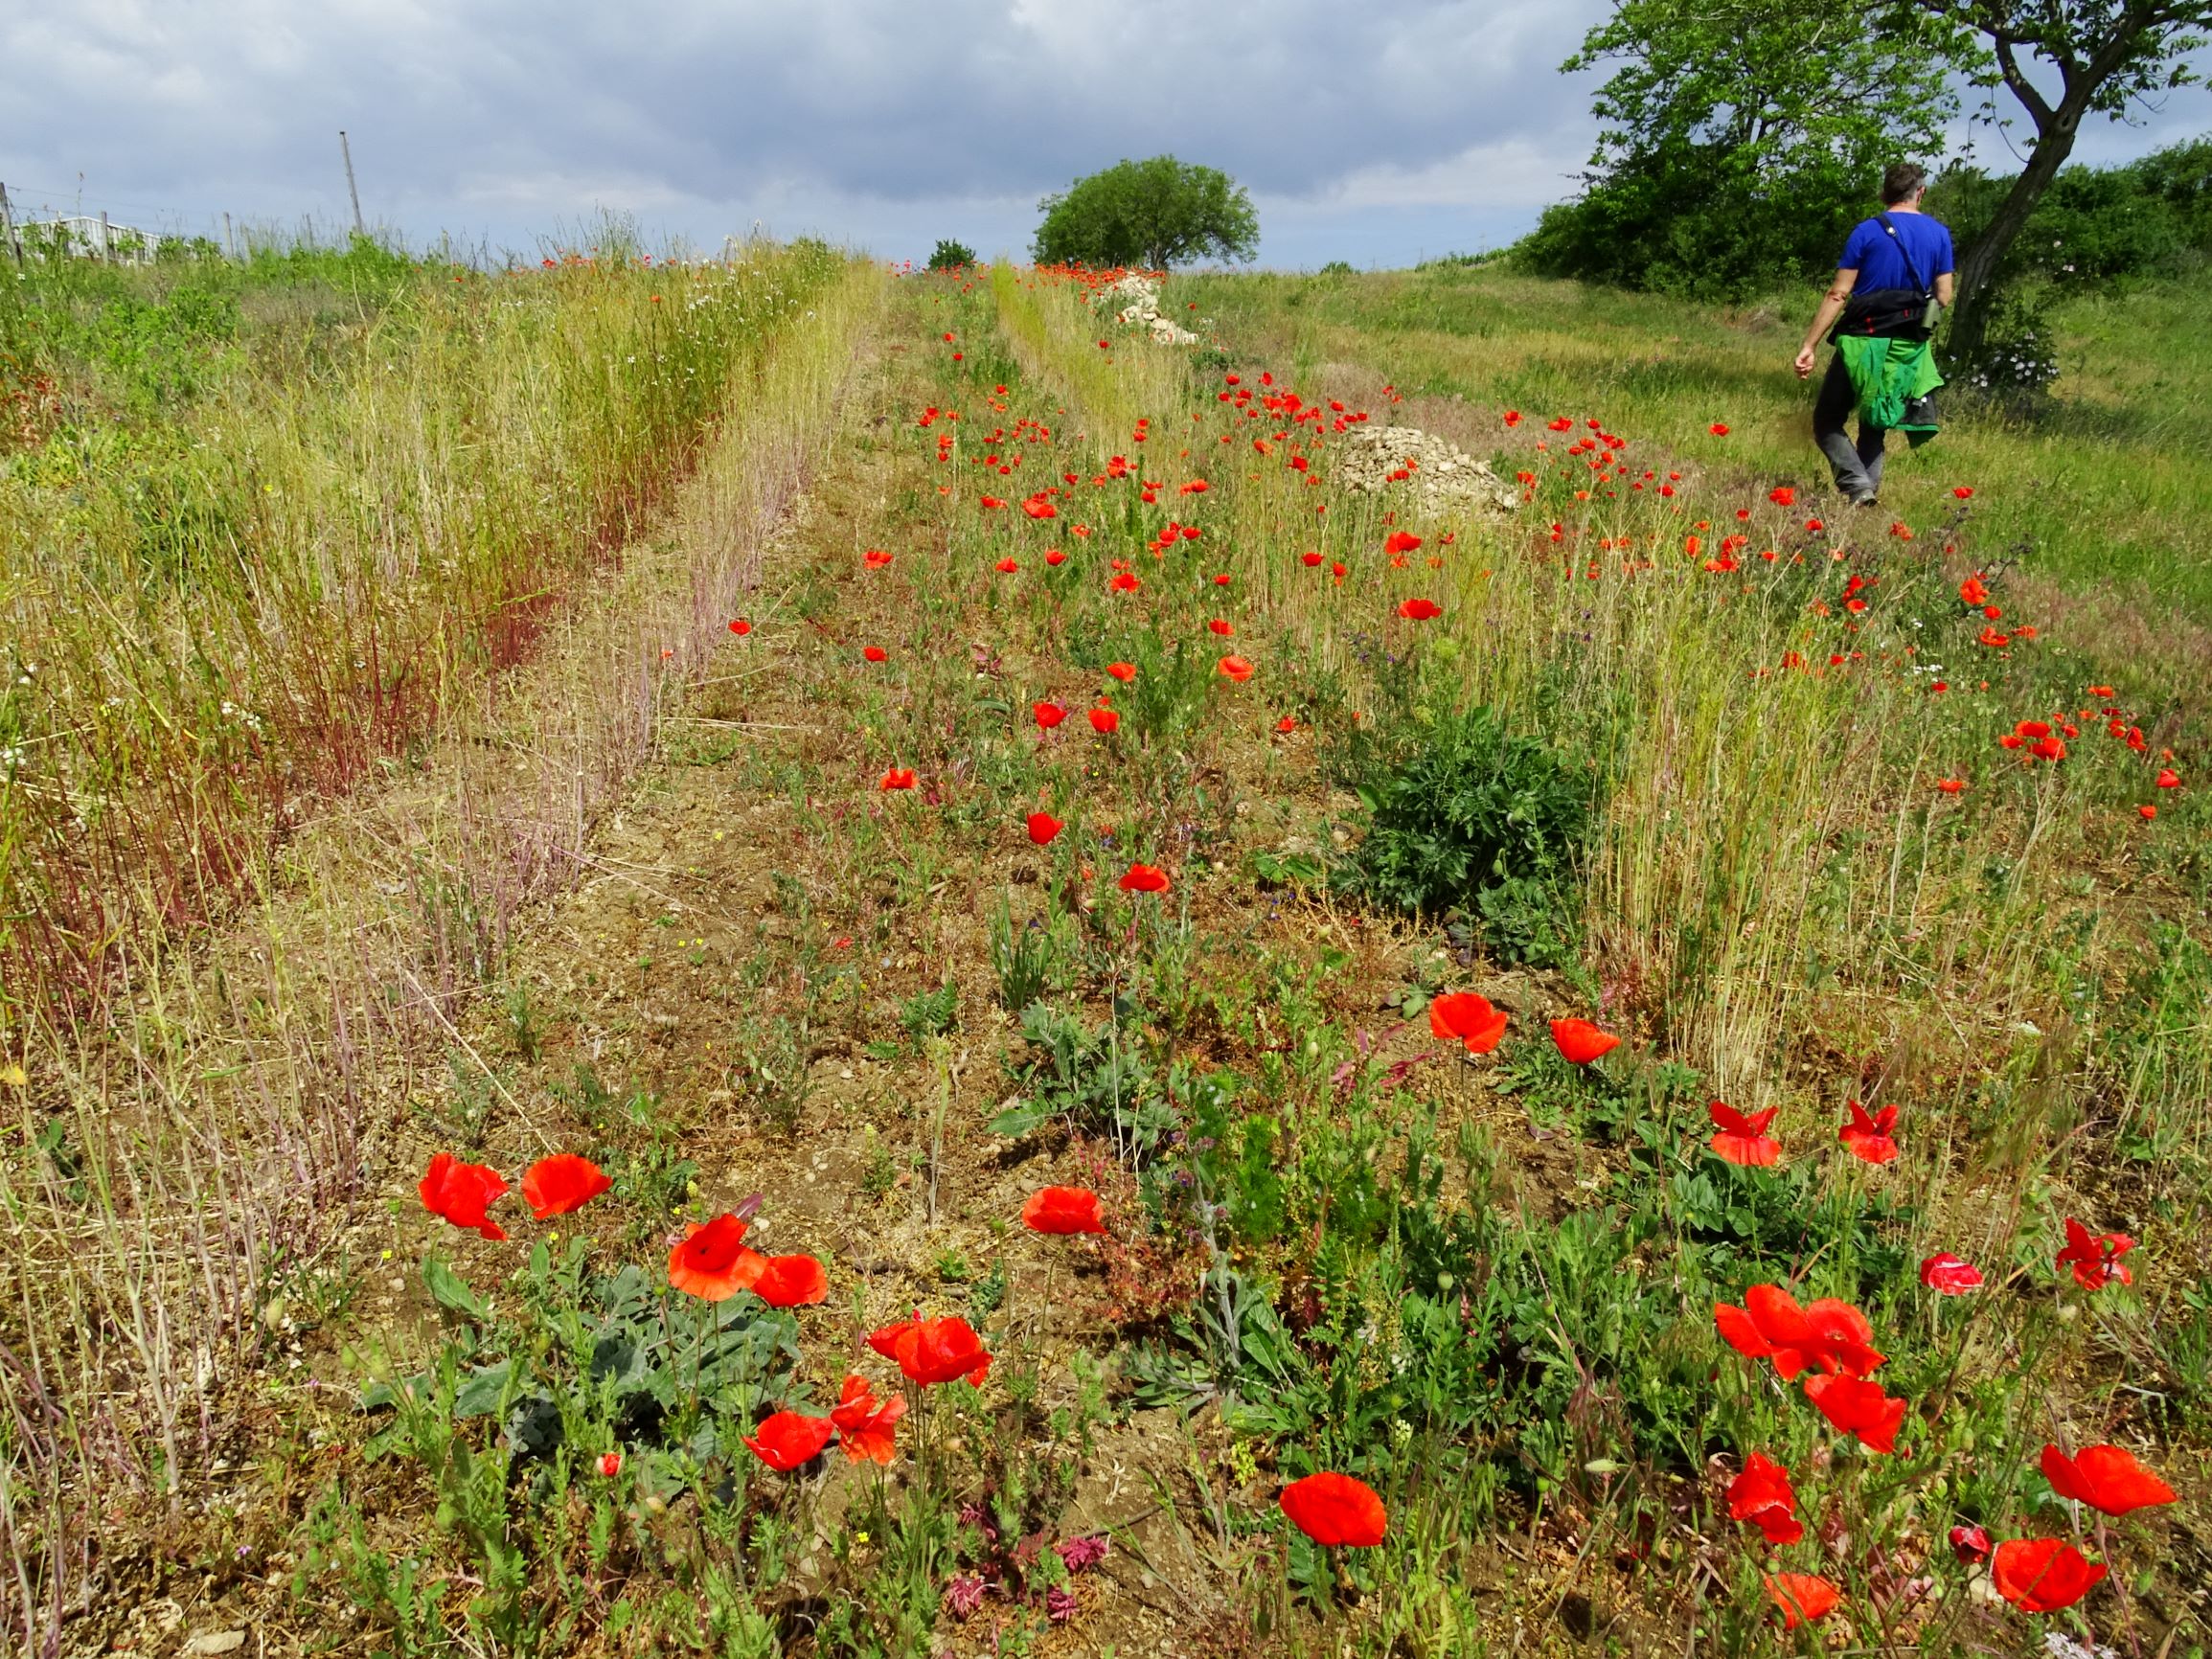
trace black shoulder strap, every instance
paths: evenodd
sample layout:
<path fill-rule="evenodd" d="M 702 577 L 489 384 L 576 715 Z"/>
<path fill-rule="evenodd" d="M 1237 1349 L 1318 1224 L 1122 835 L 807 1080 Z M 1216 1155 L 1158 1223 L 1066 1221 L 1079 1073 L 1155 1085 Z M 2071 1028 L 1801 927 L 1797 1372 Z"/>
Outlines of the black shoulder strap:
<path fill-rule="evenodd" d="M 1928 291 L 1927 284 L 1922 281 L 1905 241 L 1899 232 L 1888 213 L 1884 211 L 1876 216 L 1890 238 L 1896 244 L 1915 291 L 1925 293 Z"/>

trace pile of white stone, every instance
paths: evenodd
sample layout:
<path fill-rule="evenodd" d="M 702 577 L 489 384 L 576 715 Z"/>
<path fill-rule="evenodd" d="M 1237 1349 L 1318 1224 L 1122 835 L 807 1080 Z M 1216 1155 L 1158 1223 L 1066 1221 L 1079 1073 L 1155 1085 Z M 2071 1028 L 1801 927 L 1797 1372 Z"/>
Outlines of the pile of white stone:
<path fill-rule="evenodd" d="M 1154 280 L 1133 272 L 1095 291 L 1090 299 L 1093 306 L 1119 301 L 1118 319 L 1126 325 L 1146 328 L 1155 345 L 1190 345 L 1197 343 L 1198 336 L 1160 312 L 1160 290 Z"/>
<path fill-rule="evenodd" d="M 1348 489 L 1359 492 L 1405 491 L 1417 495 L 1424 509 L 1444 510 L 1463 503 L 1509 512 L 1520 505 L 1519 491 L 1501 481 L 1487 463 L 1468 455 L 1439 435 L 1405 426 L 1362 424 L 1349 428 L 1338 441 L 1333 470 L 1334 481 Z"/>

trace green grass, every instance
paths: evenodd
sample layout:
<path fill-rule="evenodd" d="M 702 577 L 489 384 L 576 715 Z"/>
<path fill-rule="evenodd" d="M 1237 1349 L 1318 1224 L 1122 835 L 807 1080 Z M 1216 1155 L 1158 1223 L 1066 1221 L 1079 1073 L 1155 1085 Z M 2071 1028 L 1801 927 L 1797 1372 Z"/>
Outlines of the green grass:
<path fill-rule="evenodd" d="M 1827 489 L 1827 473 L 1809 439 L 1811 393 L 1790 367 L 1818 295 L 1810 289 L 1735 309 L 1520 276 L 1491 266 L 1446 267 L 1349 277 L 1195 277 L 1178 284 L 1242 350 L 1306 372 L 1322 363 L 1361 364 L 1409 396 L 1463 397 L 1493 408 L 1516 407 L 1533 419 L 1596 416 L 1637 445 L 1710 474 Z M 1917 524 L 1939 518 L 1954 484 L 1974 487 L 1978 542 L 1990 551 L 2018 549 L 2023 567 L 2080 594 L 2100 596 L 2141 614 L 2212 625 L 2212 525 L 2201 505 L 2212 498 L 2212 335 L 2200 326 L 2207 286 L 2203 280 L 2140 286 L 2119 296 L 2071 298 L 2049 313 L 2064 368 L 2050 411 L 2032 420 L 2011 420 L 1951 398 L 1944 434 L 1919 456 L 1893 458 L 1884 488 L 1890 512 Z M 2174 650 L 2171 667 L 2200 662 L 2199 652 Z M 1730 426 L 1725 440 L 1709 434 L 1715 420 Z"/>
<path fill-rule="evenodd" d="M 1150 1651 L 1162 1606 L 1203 1651 L 1356 1655 L 1777 1648 L 1763 1571 L 1825 1572 L 1842 1588 L 1857 1649 L 2023 1652 L 2046 1627 L 2125 1650 L 2201 1655 L 2207 1179 L 2212 1164 L 2202 747 L 2146 661 L 2115 657 L 2049 580 L 1992 575 L 2017 640 L 1988 647 L 1958 582 L 2009 557 L 2007 514 L 2066 537 L 2089 483 L 2061 474 L 2040 514 L 1987 477 L 1963 513 L 1933 466 L 1901 472 L 1896 513 L 1816 531 L 1767 491 L 1811 470 L 1782 427 L 1800 392 L 1770 380 L 1785 326 L 1696 315 L 1637 356 L 1623 342 L 1666 307 L 1476 274 L 1191 280 L 1220 335 L 1186 356 L 1104 324 L 1062 275 L 1003 269 L 901 284 L 838 447 L 711 663 L 663 755 L 599 834 L 575 838 L 581 888 L 502 933 L 467 879 L 375 935 L 397 949 L 482 951 L 437 981 L 446 1023 L 346 1074 L 366 1098 L 405 1102 L 347 1239 L 376 1263 L 314 1255 L 337 1218 L 295 1207 L 297 1235 L 192 1233 L 181 1258 L 264 1264 L 232 1362 L 253 1397 L 251 1499 L 165 1527 L 158 1501 L 121 1495 L 118 1528 L 186 1585 L 246 1547 L 287 1569 L 197 1593 L 210 1622 L 256 1608 L 393 1653 Z M 37 1221 L 18 1249 L 36 1356 L 65 1355 L 73 1433 L 105 1408 L 161 1452 L 133 1466 L 196 1496 L 212 1478 L 194 1385 L 132 1314 L 194 1308 L 122 1192 L 130 1181 L 240 1179 L 258 1118 L 212 1119 L 215 1152 L 171 1166 L 96 1138 L 99 1099 L 55 1080 L 131 1060 L 188 1103 L 230 1067 L 238 1096 L 294 1088 L 320 1051 L 233 1039 L 332 1016 L 224 989 L 237 1026 L 149 1005 L 122 1055 L 86 1031 L 29 1084 L 1 1197 Z M 893 1466 L 769 1475 L 743 1443 L 757 1391 L 818 1412 L 850 1370 L 898 1388 L 866 1333 L 915 1309 L 970 1319 L 997 1357 L 987 1386 L 914 1389 Z M 2114 1580 L 2045 1625 L 1991 1602 L 1942 1539 L 1968 1521 L 2006 1538 L 2076 1533 L 2036 1467 L 2042 1443 L 2126 1443 L 2184 1496 L 2083 1537 Z M 1895 1453 L 1869 1452 L 1717 1334 L 1714 1308 L 1765 1283 L 1862 1307 L 1907 1417 Z M 1529 478 L 1510 513 L 1344 491 L 1327 399 L 1451 431 Z M 600 1158 L 616 1186 L 554 1238 L 508 1200 L 501 1243 L 445 1228 L 408 1192 L 433 1149 L 516 1170 L 554 1144 Z M 768 1237 L 826 1261 L 830 1301 L 772 1318 L 666 1287 L 670 1235 L 758 1192 Z M 1288 1525 L 1275 1495 L 1312 1469 L 1356 1472 L 1390 1506 L 1380 1547 L 1322 1552 Z M 1757 1450 L 1789 1466 L 1811 1536 L 1771 1551 L 1726 1515 L 1724 1479 Z M 2087 1292 L 2053 1266 L 2065 1216 L 2135 1236 L 2134 1284 Z M 1095 1241 L 1025 1235 L 1021 1199 L 1048 1180 L 1102 1193 L 1110 1229 Z M 1501 1046 L 1477 1059 L 1429 1035 L 1428 1001 L 1471 988 L 1511 1009 Z M 1777 1110 L 1778 1167 L 1737 1168 L 1710 1148 L 1710 1101 Z M 1895 1163 L 1861 1165 L 1836 1139 L 1847 1099 L 1901 1107 Z M 1598 478 L 1548 415 L 1598 416 L 1630 439 L 1628 478 Z M 27 1436 L 14 1453 L 55 1533 L 76 1464 Z M 581 673 L 498 723 L 517 752 L 548 742 Z M 1626 1039 L 1590 1068 L 1566 1063 L 1545 1022 L 1590 1016 Z M 1969 1257 L 1990 1284 L 1959 1302 L 1924 1289 L 1918 1263 L 1938 1249 Z M 2061 762 L 2002 746 L 2023 718 L 2076 725 Z M 1056 1546 L 1105 1533 L 1106 1569 L 1061 1572 Z M 757 1357 L 703 1352 L 723 1326 L 773 1340 Z M 666 578 L 721 540 L 673 530 Z M 1170 873 L 1164 893 L 1119 886 L 1135 860 Z M 294 1341 L 318 1388 L 282 1392 Z M 1023 821 L 1041 807 L 1065 824 L 1041 849 Z"/>

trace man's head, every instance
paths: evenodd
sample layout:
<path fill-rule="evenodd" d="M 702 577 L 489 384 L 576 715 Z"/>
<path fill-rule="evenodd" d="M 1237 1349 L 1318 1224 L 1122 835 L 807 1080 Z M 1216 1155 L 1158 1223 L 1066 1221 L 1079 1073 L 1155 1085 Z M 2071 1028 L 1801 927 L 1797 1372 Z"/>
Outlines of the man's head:
<path fill-rule="evenodd" d="M 1900 161 L 1889 166 L 1883 176 L 1881 198 L 1884 207 L 1894 207 L 1909 203 L 1923 192 L 1927 177 L 1926 170 L 1917 164 Z"/>

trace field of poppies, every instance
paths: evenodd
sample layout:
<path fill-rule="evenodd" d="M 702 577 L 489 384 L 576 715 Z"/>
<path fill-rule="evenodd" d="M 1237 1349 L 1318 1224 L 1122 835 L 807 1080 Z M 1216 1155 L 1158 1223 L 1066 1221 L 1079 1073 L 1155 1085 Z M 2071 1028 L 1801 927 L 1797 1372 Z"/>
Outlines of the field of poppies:
<path fill-rule="evenodd" d="M 1893 466 L 1881 512 L 1845 511 L 1773 423 L 1793 384 L 1679 368 L 1575 378 L 1588 343 L 1512 328 L 1529 294 L 1466 275 L 1170 281 L 1163 305 L 1200 343 L 1158 346 L 1084 273 L 1006 267 L 852 283 L 849 368 L 807 485 L 741 581 L 626 640 L 633 671 L 671 676 L 626 789 L 487 932 L 412 934 L 438 1013 L 358 1064 L 357 1131 L 315 1202 L 259 1235 L 251 1314 L 162 1420 L 69 1406 L 107 1516 L 97 1537 L 67 1524 L 89 1486 L 56 1488 L 43 1530 L 12 1522 L 14 1638 L 49 1650 L 387 1653 L 1074 1654 L 1897 1651 L 2188 1656 L 2212 1630 L 2212 1253 L 2205 1241 L 2212 962 L 2191 598 L 2126 627 L 2162 578 L 2128 550 L 2126 606 L 2081 579 L 2095 492 L 2002 464 L 2048 433 L 1986 411 Z M 72 1080 L 26 1070 L 22 1193 L 110 1222 L 138 1204 L 67 1193 L 76 1139 L 36 1142 Z M 468 916 L 492 870 L 390 843 L 352 867 Z M 1496 487 L 1443 489 L 1412 460 L 1354 489 L 1347 457 L 1401 429 L 1448 438 Z M 706 554 L 715 519 L 677 516 L 666 570 Z M 171 1350 L 147 1331 L 104 1352 L 117 1378 Z M 130 1475 L 118 1430 L 170 1446 Z M 17 1411 L 10 1480 L 45 1432 Z"/>

